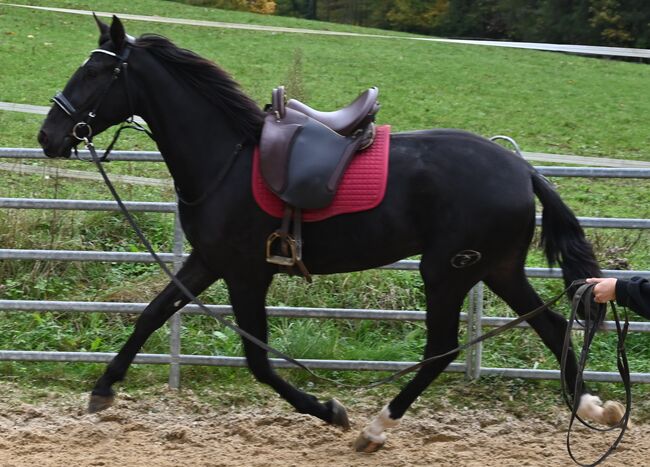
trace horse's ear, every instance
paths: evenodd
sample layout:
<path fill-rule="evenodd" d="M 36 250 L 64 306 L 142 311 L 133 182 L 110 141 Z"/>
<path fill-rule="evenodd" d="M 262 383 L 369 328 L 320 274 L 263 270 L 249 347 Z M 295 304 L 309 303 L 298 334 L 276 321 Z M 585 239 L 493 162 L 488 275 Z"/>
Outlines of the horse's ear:
<path fill-rule="evenodd" d="M 100 45 L 105 42 L 109 39 L 110 29 L 108 25 L 103 22 L 98 18 L 94 12 L 93 11 L 93 16 L 98 27 L 100 33 L 99 42 L 98 40 L 99 45 Z"/>
<path fill-rule="evenodd" d="M 122 23 L 117 16 L 113 15 L 113 19 L 110 28 L 110 37 L 115 47 L 115 51 L 119 53 L 123 48 L 127 40 L 125 31 L 124 27 Z"/>

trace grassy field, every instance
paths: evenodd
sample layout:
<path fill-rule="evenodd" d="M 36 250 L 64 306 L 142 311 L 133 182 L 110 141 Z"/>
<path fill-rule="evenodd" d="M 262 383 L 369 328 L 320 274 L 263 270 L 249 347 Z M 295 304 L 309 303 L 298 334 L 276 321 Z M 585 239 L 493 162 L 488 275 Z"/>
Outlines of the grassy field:
<path fill-rule="evenodd" d="M 507 133 L 527 151 L 614 157 L 650 161 L 646 124 L 650 101 L 644 98 L 650 73 L 646 65 L 540 52 L 386 39 L 315 36 L 244 31 L 125 21 L 129 34 L 160 33 L 214 61 L 230 72 L 261 106 L 268 101 L 272 87 L 297 79 L 305 84 L 299 96 L 318 108 L 329 109 L 347 104 L 360 91 L 372 85 L 380 86 L 380 123 L 390 123 L 396 131 L 435 127 L 463 128 L 487 136 Z M 24 9 L 0 5 L 0 101 L 45 105 L 96 44 L 97 31 L 90 17 Z M 17 299 L 143 301 L 151 299 L 166 281 L 152 265 L 4 262 L 0 266 L 0 298 Z M 272 324 L 273 344 L 296 357 L 317 358 L 419 359 L 424 333 L 422 324 L 273 319 Z M 0 244 L 4 248 L 39 248 L 138 251 L 143 250 L 119 214 L 3 210 L 0 214 Z M 321 277 L 308 287 L 300 279 L 281 277 L 275 283 L 268 302 L 272 305 L 404 309 L 424 309 L 421 279 L 411 272 L 370 271 L 362 273 Z M 134 317 L 51 313 L 3 313 L 0 322 L 0 349 L 115 351 L 130 332 Z M 556 179 L 560 192 L 579 216 L 650 218 L 648 182 L 629 180 Z M 352 31 L 360 28 L 191 7 L 172 2 L 149 0 L 122 2 L 49 1 L 36 3 L 49 6 L 246 23 Z M 467 393 L 478 401 L 493 398 L 531 408 L 557 402 L 557 383 L 486 378 L 471 384 L 454 375 L 445 375 L 445 385 L 433 385 L 426 398 L 448 397 L 467 405 Z M 0 196 L 59 198 L 108 199 L 108 192 L 96 182 L 72 181 L 59 177 L 31 176 L 0 172 Z M 588 230 L 604 267 L 650 270 L 650 234 L 631 231 Z M 76 389 L 89 386 L 100 370 L 97 365 L 0 363 L 0 376 L 30 384 Z M 558 368 L 551 355 L 529 331 L 516 331 L 485 345 L 484 366 Z M 240 355 L 239 340 L 207 317 L 184 318 L 183 353 Z M 34 147 L 42 116 L 0 111 L 0 147 Z M 244 370 L 188 368 L 183 371 L 183 384 L 198 387 L 207 379 L 228 387 L 250 379 Z M 137 216 L 158 249 L 169 251 L 172 219 L 167 215 L 143 214 Z M 650 371 L 650 348 L 647 335 L 631 335 L 629 343 L 633 371 Z M 110 163 L 111 173 L 168 178 L 163 164 Z M 173 200 L 171 189 L 120 185 L 126 200 Z M 593 350 L 593 369 L 614 370 L 613 336 L 608 336 Z M 136 388 L 165 380 L 165 368 L 137 366 L 128 383 Z M 120 149 L 155 149 L 146 138 L 130 135 L 121 140 Z M 32 165 L 93 171 L 88 164 L 70 161 L 28 162 Z M 144 352 L 166 352 L 166 330 L 159 331 L 146 345 Z M 219 282 L 203 295 L 208 302 L 227 303 L 225 287 Z M 286 374 L 297 384 L 315 386 L 315 392 L 335 390 L 289 370 Z M 503 304 L 488 294 L 486 298 L 487 314 L 502 316 L 510 313 Z M 558 293 L 559 281 L 533 281 L 544 298 Z M 377 375 L 337 373 L 333 376 L 363 383 Z M 530 250 L 529 265 L 544 266 L 540 251 Z M 616 385 L 603 385 L 601 391 L 622 394 Z M 395 385 L 375 393 L 394 392 Z M 96 139 L 100 148 L 108 135 Z M 639 395 L 649 390 L 638 386 Z"/>

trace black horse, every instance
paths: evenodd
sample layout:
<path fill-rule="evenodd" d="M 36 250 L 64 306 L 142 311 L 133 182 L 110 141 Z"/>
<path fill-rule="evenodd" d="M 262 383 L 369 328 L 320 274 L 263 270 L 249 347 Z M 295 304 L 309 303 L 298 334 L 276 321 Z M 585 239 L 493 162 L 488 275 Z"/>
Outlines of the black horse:
<path fill-rule="evenodd" d="M 575 279 L 601 275 L 595 257 L 576 218 L 547 181 L 531 165 L 504 148 L 472 133 L 456 130 L 442 129 L 392 134 L 388 186 L 383 202 L 375 209 L 303 225 L 304 263 L 313 274 L 340 273 L 378 267 L 421 253 L 420 271 L 425 285 L 427 308 L 425 357 L 447 352 L 458 345 L 459 311 L 466 293 L 481 280 L 520 315 L 543 304 L 524 274 L 524 263 L 535 226 L 535 195 L 543 203 L 543 242 L 549 263 L 560 263 L 567 285 Z M 259 139 L 264 113 L 221 68 L 157 35 L 127 36 L 119 19 L 114 17 L 110 27 L 97 20 L 100 29 L 99 48 L 92 51 L 89 60 L 74 73 L 44 122 L 37 138 L 49 157 L 69 157 L 72 148 L 89 133 L 88 122 L 96 134 L 136 113 L 145 119 L 178 189 L 181 223 L 193 250 L 176 277 L 196 295 L 220 278 L 226 282 L 238 326 L 262 340 L 267 340 L 266 292 L 278 267 L 265 261 L 265 240 L 278 226 L 278 220 L 264 213 L 256 204 L 251 193 L 252 151 Z M 189 301 L 172 282 L 150 304 L 137 321 L 132 335 L 98 380 L 91 394 L 90 411 L 103 410 L 113 402 L 113 383 L 123 380 L 131 362 L 149 336 Z M 335 399 L 324 403 L 287 383 L 272 370 L 266 351 L 244 339 L 243 344 L 249 367 L 256 379 L 271 386 L 299 412 L 311 414 L 331 424 L 349 427 L 346 411 Z M 384 429 L 398 424 L 405 411 L 456 356 L 451 355 L 421 367 L 415 376 L 363 431 L 356 444 L 358 450 L 372 451 L 385 443 Z M 529 322 L 555 356 L 560 358 L 567 321 L 549 309 Z M 582 386 L 574 396 L 581 397 L 580 415 L 601 420 L 608 408 Z M 464 249 L 480 252 L 480 260 L 465 267 L 454 267 L 451 260 Z M 571 351 L 567 372 L 568 388 L 575 388 L 576 359 Z M 243 146 L 225 177 L 221 177 L 224 166 L 242 142 Z"/>

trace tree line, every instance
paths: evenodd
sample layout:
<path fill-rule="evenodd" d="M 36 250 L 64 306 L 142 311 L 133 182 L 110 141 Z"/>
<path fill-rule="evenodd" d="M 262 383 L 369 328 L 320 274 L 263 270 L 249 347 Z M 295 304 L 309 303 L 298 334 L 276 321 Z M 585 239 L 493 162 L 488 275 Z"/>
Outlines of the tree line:
<path fill-rule="evenodd" d="M 188 3 L 251 11 L 259 13 L 289 16 L 446 37 L 501 39 L 517 41 L 562 43 L 650 48 L 650 0 L 350 0 L 184 0 Z"/>

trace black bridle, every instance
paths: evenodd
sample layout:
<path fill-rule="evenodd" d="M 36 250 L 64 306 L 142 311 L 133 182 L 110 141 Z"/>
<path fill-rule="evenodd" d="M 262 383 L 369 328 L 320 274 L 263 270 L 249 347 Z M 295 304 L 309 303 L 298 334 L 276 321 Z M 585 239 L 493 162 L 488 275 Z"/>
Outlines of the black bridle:
<path fill-rule="evenodd" d="M 98 110 L 104 101 L 113 84 L 123 75 L 124 79 L 125 92 L 127 96 L 129 115 L 117 130 L 112 140 L 100 158 L 102 162 L 106 161 L 117 140 L 124 129 L 132 129 L 145 132 L 149 137 L 155 141 L 154 134 L 135 121 L 132 100 L 129 90 L 127 75 L 128 61 L 132 48 L 133 40 L 129 38 L 121 54 L 102 49 L 94 49 L 89 54 L 99 53 L 108 55 L 117 59 L 117 63 L 113 69 L 111 79 L 95 102 L 90 111 L 83 115 L 60 90 L 50 100 L 72 119 L 74 123 L 70 135 L 78 141 L 73 147 L 78 158 L 77 145 L 82 142 L 87 145 L 92 142 L 93 130 L 91 124 L 96 117 Z"/>
<path fill-rule="evenodd" d="M 69 116 L 75 123 L 70 134 L 80 142 L 90 140 L 93 134 L 91 124 L 95 117 L 97 111 L 103 102 L 112 86 L 116 82 L 124 69 L 125 73 L 128 65 L 128 60 L 131 50 L 130 44 L 128 43 L 121 54 L 102 49 L 95 49 L 90 52 L 91 57 L 93 53 L 102 53 L 114 57 L 119 61 L 113 70 L 112 79 L 104 89 L 90 111 L 84 117 L 61 91 L 57 92 L 51 100 Z"/>

